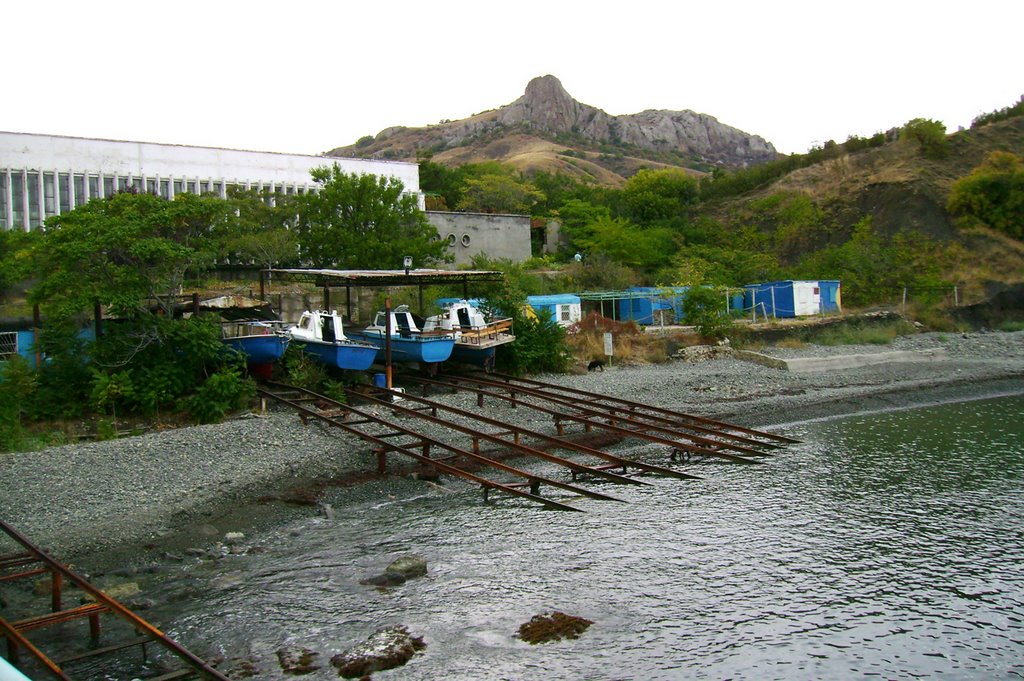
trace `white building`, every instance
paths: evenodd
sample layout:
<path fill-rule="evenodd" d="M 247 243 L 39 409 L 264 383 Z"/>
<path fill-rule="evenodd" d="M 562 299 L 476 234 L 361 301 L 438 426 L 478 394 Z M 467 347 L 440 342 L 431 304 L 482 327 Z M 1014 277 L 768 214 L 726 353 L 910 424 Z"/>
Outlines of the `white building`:
<path fill-rule="evenodd" d="M 419 188 L 418 165 L 414 163 L 287 154 L 165 144 L 94 139 L 0 131 L 0 229 L 30 230 L 40 226 L 47 217 L 69 211 L 93 198 L 104 197 L 129 188 L 170 198 L 179 193 L 213 193 L 224 198 L 229 187 L 265 190 L 280 194 L 303 194 L 316 188 L 309 174 L 312 168 L 337 163 L 344 172 L 388 176 L 401 180 L 407 193 L 417 195 L 422 210 L 423 198 Z"/>

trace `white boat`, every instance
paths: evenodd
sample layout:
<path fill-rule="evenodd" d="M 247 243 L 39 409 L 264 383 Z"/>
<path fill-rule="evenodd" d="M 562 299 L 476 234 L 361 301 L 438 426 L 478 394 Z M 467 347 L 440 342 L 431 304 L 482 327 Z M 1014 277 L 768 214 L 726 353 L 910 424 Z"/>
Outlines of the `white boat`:
<path fill-rule="evenodd" d="M 377 347 L 369 343 L 349 338 L 345 335 L 341 316 L 335 311 L 315 311 L 304 311 L 297 324 L 288 328 L 286 332 L 295 343 L 301 343 L 304 351 L 323 363 L 337 368 L 355 370 L 367 370 L 373 363 L 377 354 Z"/>
<path fill-rule="evenodd" d="M 445 303 L 441 313 L 427 318 L 423 326 L 424 331 L 444 330 L 452 332 L 456 340 L 452 355 L 457 360 L 475 364 L 490 369 L 493 365 L 496 347 L 515 341 L 512 318 L 501 318 L 489 320 L 473 302 L 464 299 Z"/>
<path fill-rule="evenodd" d="M 390 331 L 390 342 L 393 361 L 408 362 L 421 362 L 431 364 L 446 361 L 451 355 L 455 342 L 453 332 L 440 329 L 421 330 L 416 319 L 405 304 L 391 310 Z M 383 352 L 387 335 L 386 328 L 387 317 L 384 311 L 379 311 L 376 315 L 373 323 L 362 330 L 360 335 Z"/>

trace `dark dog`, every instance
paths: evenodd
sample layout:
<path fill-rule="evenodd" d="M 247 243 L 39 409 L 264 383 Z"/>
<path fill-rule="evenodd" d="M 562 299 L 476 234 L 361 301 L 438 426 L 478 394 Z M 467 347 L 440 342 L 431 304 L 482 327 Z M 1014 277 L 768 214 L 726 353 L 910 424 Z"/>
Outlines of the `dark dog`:
<path fill-rule="evenodd" d="M 602 360 L 595 359 L 588 364 L 588 371 L 599 370 L 603 372 L 605 364 Z"/>

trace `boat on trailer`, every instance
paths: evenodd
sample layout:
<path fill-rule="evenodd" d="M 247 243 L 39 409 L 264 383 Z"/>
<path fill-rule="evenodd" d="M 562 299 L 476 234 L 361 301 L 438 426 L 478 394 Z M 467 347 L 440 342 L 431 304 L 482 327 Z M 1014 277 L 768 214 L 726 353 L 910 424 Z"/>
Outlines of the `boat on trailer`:
<path fill-rule="evenodd" d="M 236 320 L 221 323 L 222 342 L 229 347 L 245 355 L 247 363 L 251 365 L 272 364 L 283 356 L 291 338 L 282 331 L 278 325 L 262 320 Z"/>
<path fill-rule="evenodd" d="M 390 342 L 393 361 L 404 362 L 418 362 L 433 364 L 448 360 L 452 353 L 455 343 L 454 333 L 450 330 L 436 329 L 428 331 L 422 330 L 417 320 L 405 304 L 391 311 L 390 332 Z M 373 323 L 362 330 L 360 336 L 383 352 L 385 347 L 387 335 L 386 324 L 387 320 L 386 311 L 379 311 L 375 316 Z"/>
<path fill-rule="evenodd" d="M 440 314 L 431 316 L 426 319 L 423 326 L 424 331 L 428 332 L 440 329 L 454 334 L 455 340 L 452 356 L 455 360 L 479 366 L 489 370 L 493 367 L 496 347 L 516 341 L 513 332 L 513 322 L 511 318 L 497 318 L 488 320 L 475 302 L 463 299 L 444 303 Z"/>
<path fill-rule="evenodd" d="M 301 344 L 302 349 L 317 361 L 336 368 L 352 370 L 368 370 L 375 360 L 378 350 L 375 345 L 358 339 L 350 338 L 345 335 L 341 316 L 335 311 L 303 311 L 298 323 L 288 328 L 287 332 L 293 342 Z"/>

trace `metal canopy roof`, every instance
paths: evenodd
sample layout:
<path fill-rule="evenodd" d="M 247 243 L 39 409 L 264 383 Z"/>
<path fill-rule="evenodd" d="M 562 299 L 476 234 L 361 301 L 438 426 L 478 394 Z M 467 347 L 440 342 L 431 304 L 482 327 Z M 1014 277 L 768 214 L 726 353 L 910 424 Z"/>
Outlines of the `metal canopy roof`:
<path fill-rule="evenodd" d="M 486 271 L 464 270 L 456 271 L 432 269 L 388 270 L 347 270 L 325 269 L 271 269 L 263 271 L 272 275 L 295 281 L 310 281 L 321 287 L 328 286 L 406 286 L 467 283 L 472 282 L 504 282 L 504 273 L 499 271 Z"/>

